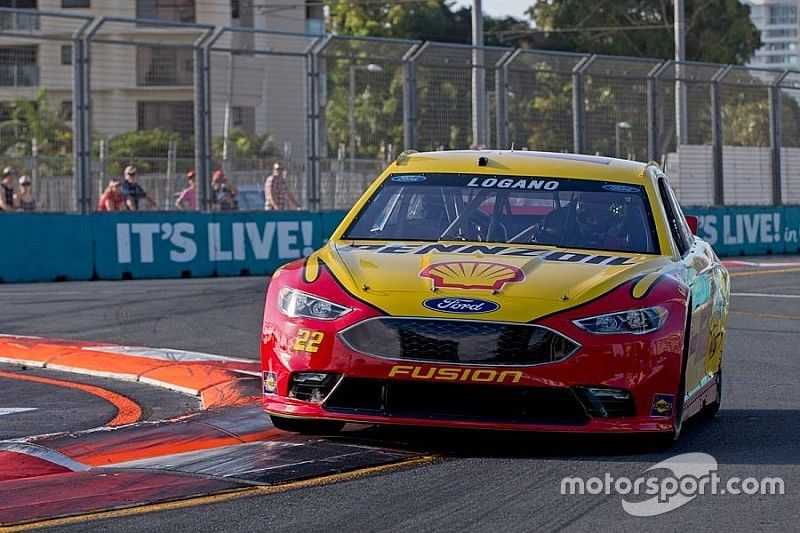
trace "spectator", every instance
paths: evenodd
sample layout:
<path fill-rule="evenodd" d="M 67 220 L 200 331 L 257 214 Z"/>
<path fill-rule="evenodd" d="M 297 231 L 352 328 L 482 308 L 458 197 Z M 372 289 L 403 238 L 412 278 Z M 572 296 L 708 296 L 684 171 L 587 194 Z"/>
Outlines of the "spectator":
<path fill-rule="evenodd" d="M 121 192 L 125 200 L 128 210 L 135 211 L 139 210 L 139 200 L 146 199 L 150 206 L 155 208 L 157 204 L 143 188 L 136 181 L 138 171 L 135 166 L 126 166 L 124 174 L 124 180 L 121 184 Z"/>
<path fill-rule="evenodd" d="M 283 165 L 277 161 L 273 166 L 272 174 L 265 179 L 265 202 L 264 206 L 265 210 L 289 210 L 290 206 L 296 209 L 300 209 L 299 203 L 289 189 L 285 181 L 285 173 Z"/>
<path fill-rule="evenodd" d="M 223 170 L 219 169 L 214 172 L 212 179 L 212 208 L 215 210 L 238 210 L 237 190 L 235 186 L 229 182 Z"/>
<path fill-rule="evenodd" d="M 175 206 L 180 210 L 184 210 L 197 211 L 196 175 L 193 169 L 186 172 L 187 183 L 187 187 L 182 190 L 175 202 Z"/>
<path fill-rule="evenodd" d="M 38 202 L 32 192 L 32 186 L 31 177 L 24 175 L 19 178 L 19 185 L 20 189 L 18 193 L 13 195 L 13 204 L 15 208 L 24 211 L 36 211 Z"/>
<path fill-rule="evenodd" d="M 111 179 L 101 196 L 98 202 L 97 207 L 97 212 L 123 211 L 127 210 L 126 202 L 120 188 L 120 181 L 116 179 Z"/>
<path fill-rule="evenodd" d="M 0 202 L 0 211 L 12 211 L 14 207 L 14 180 L 16 173 L 15 169 L 9 166 L 4 168 L 2 178 L 0 181 Z"/>

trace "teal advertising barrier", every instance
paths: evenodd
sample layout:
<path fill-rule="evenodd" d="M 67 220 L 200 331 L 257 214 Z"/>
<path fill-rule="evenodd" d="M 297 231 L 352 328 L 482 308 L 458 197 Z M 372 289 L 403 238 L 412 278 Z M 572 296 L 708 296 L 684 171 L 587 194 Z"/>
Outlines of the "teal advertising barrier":
<path fill-rule="evenodd" d="M 0 214 L 0 232 L 3 236 L 3 246 L 0 252 L 0 282 L 19 282 L 66 280 L 164 278 L 252 275 L 268 275 L 281 265 L 306 255 L 321 246 L 345 215 L 344 210 L 320 213 L 286 212 L 185 213 L 177 212 L 104 213 L 84 216 L 40 213 Z M 799 253 L 800 245 L 800 206 L 756 207 L 687 207 L 684 212 L 698 217 L 698 235 L 710 242 L 720 256 L 728 256 Z"/>
<path fill-rule="evenodd" d="M 761 207 L 732 206 L 728 207 L 684 207 L 684 214 L 698 216 L 698 235 L 709 242 L 720 256 L 731 256 L 797 253 L 800 248 L 800 206 L 767 206 Z"/>
<path fill-rule="evenodd" d="M 108 213 L 87 215 L 23 214 L 0 214 L 0 233 L 4 235 L 4 247 L 0 257 L 0 281 L 8 282 L 107 279 L 111 280 L 126 279 L 258 275 L 270 274 L 282 264 L 307 255 L 322 245 L 327 236 L 343 217 L 344 212 L 317 213 L 299 212 L 247 212 L 225 213 L 142 212 L 138 213 Z"/>
<path fill-rule="evenodd" d="M 87 280 L 93 277 L 92 257 L 93 253 L 92 218 L 78 215 L 13 213 L 2 213 L 0 217 L 0 233 L 2 240 L 0 247 L 0 281 L 7 282 L 50 281 L 59 280 Z"/>
<path fill-rule="evenodd" d="M 96 275 L 102 279 L 191 277 L 250 275 L 269 274 L 282 264 L 307 255 L 323 243 L 321 215 L 303 212 L 178 213 L 166 212 L 91 215 L 94 220 Z"/>

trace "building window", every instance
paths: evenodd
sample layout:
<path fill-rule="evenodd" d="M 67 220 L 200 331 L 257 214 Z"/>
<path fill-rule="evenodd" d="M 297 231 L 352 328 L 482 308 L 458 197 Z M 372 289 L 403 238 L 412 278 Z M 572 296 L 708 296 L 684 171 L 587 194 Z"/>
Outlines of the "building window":
<path fill-rule="evenodd" d="M 61 8 L 91 8 L 90 0 L 61 0 Z"/>
<path fill-rule="evenodd" d="M 136 17 L 140 19 L 146 19 L 190 23 L 195 22 L 195 0 L 137 0 L 137 6 Z"/>
<path fill-rule="evenodd" d="M 234 19 L 239 19 L 240 17 L 240 5 L 239 0 L 231 0 L 231 18 Z"/>
<path fill-rule="evenodd" d="M 73 103 L 71 100 L 61 101 L 60 108 L 60 112 L 61 118 L 65 121 L 72 121 L 73 117 Z"/>
<path fill-rule="evenodd" d="M 37 57 L 38 47 L 34 45 L 32 46 L 6 46 L 0 47 L 0 86 L 34 86 L 38 85 L 38 76 Z"/>
<path fill-rule="evenodd" d="M 776 30 L 766 30 L 765 36 L 769 38 L 788 37 L 797 37 L 797 29 L 778 29 Z"/>
<path fill-rule="evenodd" d="M 234 106 L 232 109 L 232 126 L 245 132 L 251 134 L 255 133 L 255 108 L 251 107 L 244 107 Z"/>
<path fill-rule="evenodd" d="M 192 134 L 194 127 L 194 109 L 192 101 L 163 101 L 159 102 L 147 101 L 138 101 L 137 106 L 137 127 L 141 130 L 157 129 L 188 134 Z"/>
<path fill-rule="evenodd" d="M 783 4 L 773 5 L 767 6 L 768 12 L 768 23 L 772 25 L 783 24 L 797 24 L 797 6 L 787 5 Z"/>
<path fill-rule="evenodd" d="M 61 45 L 61 65 L 72 65 L 72 45 Z"/>
<path fill-rule="evenodd" d="M 26 30 L 39 29 L 39 21 L 40 17 L 36 15 L 28 15 L 17 13 L 0 13 L 0 30 Z M 0 0 L 0 7 L 22 9 L 29 9 L 34 10 L 38 9 L 37 4 L 37 0 Z"/>
<path fill-rule="evenodd" d="M 189 49 L 177 48 L 137 47 L 137 86 L 160 86 L 193 85 L 193 50 Z"/>

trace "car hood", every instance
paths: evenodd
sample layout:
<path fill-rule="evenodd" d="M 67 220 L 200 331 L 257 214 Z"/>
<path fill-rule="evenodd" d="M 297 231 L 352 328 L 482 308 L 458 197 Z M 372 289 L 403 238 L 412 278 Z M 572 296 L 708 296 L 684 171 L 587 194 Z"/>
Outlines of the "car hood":
<path fill-rule="evenodd" d="M 480 316 L 496 320 L 526 322 L 591 300 L 634 278 L 675 265 L 668 257 L 610 252 L 602 254 L 589 251 L 506 245 L 446 243 L 351 242 L 328 243 L 319 255 L 343 286 L 355 296 L 392 315 L 401 316 Z M 487 303 L 473 307 L 457 304 L 463 300 L 478 300 Z"/>

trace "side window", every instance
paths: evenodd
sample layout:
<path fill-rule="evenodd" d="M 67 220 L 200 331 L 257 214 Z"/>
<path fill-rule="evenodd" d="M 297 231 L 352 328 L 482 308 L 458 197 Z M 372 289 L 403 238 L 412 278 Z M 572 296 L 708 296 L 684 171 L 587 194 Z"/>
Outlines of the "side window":
<path fill-rule="evenodd" d="M 672 237 L 676 244 L 682 256 L 686 254 L 691 246 L 693 239 L 680 209 L 674 199 L 666 179 L 662 177 L 658 181 L 659 192 L 667 217 L 668 223 Z"/>

